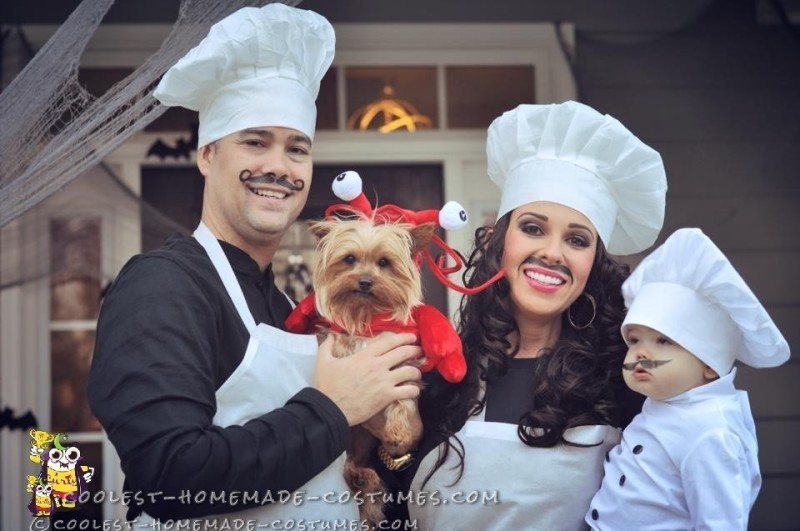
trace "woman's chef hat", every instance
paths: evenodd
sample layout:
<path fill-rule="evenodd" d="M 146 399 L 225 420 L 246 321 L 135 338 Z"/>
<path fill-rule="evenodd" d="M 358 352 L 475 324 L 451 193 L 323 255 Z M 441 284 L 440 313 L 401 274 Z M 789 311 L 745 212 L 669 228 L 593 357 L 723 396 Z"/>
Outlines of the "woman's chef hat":
<path fill-rule="evenodd" d="M 578 102 L 570 101 L 561 104 L 541 105 L 521 105 L 495 119 L 488 130 L 487 151 L 489 176 L 502 190 L 498 218 L 518 207 L 536 201 L 555 202 L 579 211 L 589 219 L 610 253 L 618 255 L 632 254 L 645 250 L 654 243 L 663 224 L 667 185 L 664 167 L 659 153 L 646 145 L 615 119 Z"/>
<path fill-rule="evenodd" d="M 729 373 L 736 359 L 753 367 L 774 367 L 786 361 L 790 354 L 788 344 L 762 305 L 724 255 L 699 228 L 687 228 L 676 231 L 659 247 L 644 259 L 622 286 L 625 303 L 629 309 L 622 327 L 633 324 L 647 326 L 667 336 L 697 357 L 722 376 Z"/>
<path fill-rule="evenodd" d="M 260 8 L 248 7 L 239 10 L 212 26 L 207 36 L 164 75 L 153 95 L 165 106 L 179 106 L 199 112 L 199 148 L 229 134 L 249 128 L 270 126 L 296 129 L 313 140 L 316 121 L 316 100 L 321 80 L 333 60 L 335 43 L 334 29 L 325 18 L 313 12 L 275 3 Z"/>

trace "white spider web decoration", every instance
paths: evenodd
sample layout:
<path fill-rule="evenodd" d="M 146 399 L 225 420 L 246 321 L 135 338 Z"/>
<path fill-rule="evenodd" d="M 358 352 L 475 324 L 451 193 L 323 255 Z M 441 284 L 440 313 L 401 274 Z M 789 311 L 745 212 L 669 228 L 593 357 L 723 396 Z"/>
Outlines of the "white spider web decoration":
<path fill-rule="evenodd" d="M 247 6 L 262 6 L 272 2 L 268 0 L 182 0 L 177 21 L 158 51 L 126 78 L 96 99 L 77 82 L 80 56 L 114 0 L 84 0 L 45 45 L 0 95 L 0 153 L 4 154 L 0 168 L 0 228 L 63 187 L 95 165 L 132 135 L 141 130 L 166 110 L 152 97 L 153 90 L 163 73 L 206 35 L 211 25 L 238 9 Z M 282 3 L 295 6 L 300 0 L 289 0 Z"/>

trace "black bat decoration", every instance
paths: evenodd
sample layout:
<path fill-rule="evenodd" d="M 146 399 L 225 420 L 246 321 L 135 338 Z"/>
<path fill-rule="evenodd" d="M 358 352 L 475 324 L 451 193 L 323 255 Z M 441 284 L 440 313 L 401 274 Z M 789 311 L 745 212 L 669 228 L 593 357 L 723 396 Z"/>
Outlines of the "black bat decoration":
<path fill-rule="evenodd" d="M 198 126 L 194 125 L 191 136 L 188 140 L 184 138 L 177 139 L 174 146 L 170 145 L 158 138 L 150 147 L 147 153 L 148 157 L 152 155 L 156 156 L 163 160 L 168 157 L 172 157 L 176 159 L 184 158 L 190 160 L 192 151 L 197 150 L 198 136 Z"/>
<path fill-rule="evenodd" d="M 15 417 L 14 411 L 6 406 L 0 413 L 0 430 L 7 427 L 11 430 L 26 430 L 30 428 L 38 428 L 38 421 L 31 411 L 26 412 L 25 414 L 19 417 Z"/>

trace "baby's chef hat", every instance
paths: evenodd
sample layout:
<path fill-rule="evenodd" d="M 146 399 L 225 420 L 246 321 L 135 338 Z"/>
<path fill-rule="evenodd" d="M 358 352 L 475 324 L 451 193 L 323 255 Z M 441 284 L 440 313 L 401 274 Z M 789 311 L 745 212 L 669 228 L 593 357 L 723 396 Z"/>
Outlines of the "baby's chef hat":
<path fill-rule="evenodd" d="M 757 298 L 723 254 L 699 228 L 679 229 L 669 237 L 665 243 L 646 257 L 623 284 L 622 290 L 628 312 L 622 326 L 635 324 L 649 327 L 667 336 L 704 362 L 722 376 L 729 373 L 736 359 L 753 367 L 774 367 L 786 361 L 790 354 L 788 344 Z"/>
<path fill-rule="evenodd" d="M 667 185 L 664 167 L 659 153 L 643 143 L 618 121 L 578 102 L 569 101 L 561 104 L 539 105 L 521 105 L 495 119 L 488 130 L 487 151 L 489 176 L 502 190 L 498 219 L 519 206 L 536 201 L 555 202 L 579 211 L 590 220 L 610 254 L 625 255 L 643 251 L 654 243 L 663 224 Z"/>
<path fill-rule="evenodd" d="M 260 8 L 244 7 L 212 26 L 207 36 L 164 75 L 153 95 L 165 106 L 179 106 L 199 112 L 199 148 L 227 135 L 247 128 L 269 126 L 294 128 L 313 139 L 316 121 L 316 100 L 321 79 L 333 60 L 335 41 L 334 29 L 326 19 L 315 12 L 294 8 L 277 2 Z"/>

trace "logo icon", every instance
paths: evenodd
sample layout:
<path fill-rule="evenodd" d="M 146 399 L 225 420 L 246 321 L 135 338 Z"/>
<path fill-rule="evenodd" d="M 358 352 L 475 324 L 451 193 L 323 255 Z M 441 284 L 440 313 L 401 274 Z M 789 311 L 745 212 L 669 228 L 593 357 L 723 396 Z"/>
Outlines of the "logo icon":
<path fill-rule="evenodd" d="M 32 429 L 29 433 L 31 437 L 30 461 L 40 466 L 39 475 L 27 475 L 27 491 L 32 494 L 28 509 L 34 517 L 49 516 L 57 510 L 71 510 L 77 508 L 81 494 L 87 490 L 87 484 L 91 481 L 94 474 L 94 468 L 79 464 L 82 459 L 80 449 L 76 446 L 67 444 L 68 435 L 64 433 L 53 434 L 40 430 Z"/>

